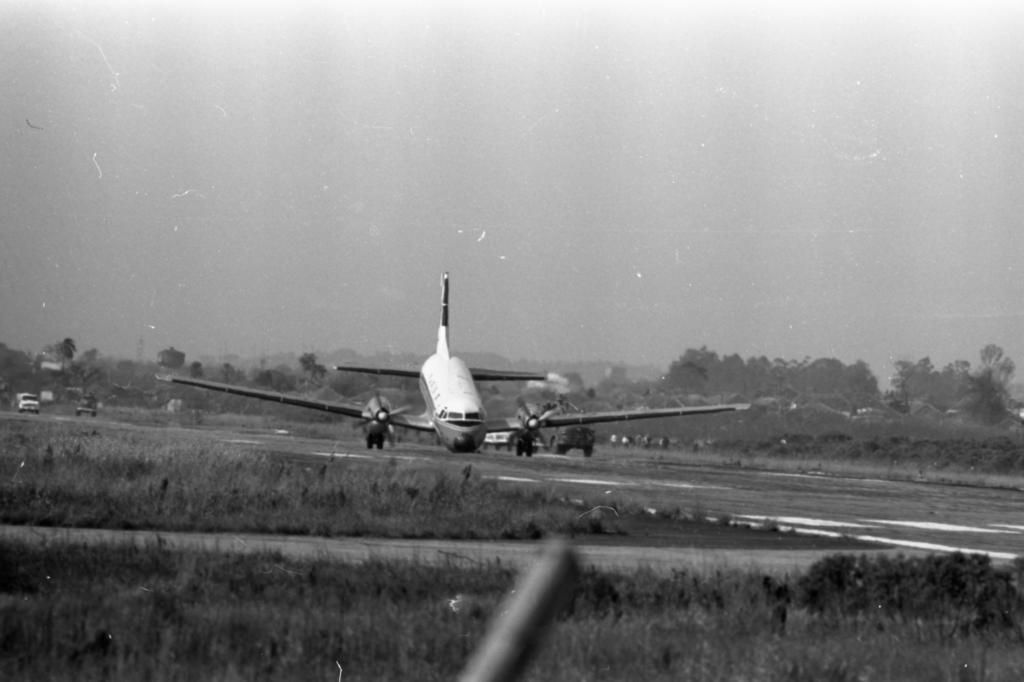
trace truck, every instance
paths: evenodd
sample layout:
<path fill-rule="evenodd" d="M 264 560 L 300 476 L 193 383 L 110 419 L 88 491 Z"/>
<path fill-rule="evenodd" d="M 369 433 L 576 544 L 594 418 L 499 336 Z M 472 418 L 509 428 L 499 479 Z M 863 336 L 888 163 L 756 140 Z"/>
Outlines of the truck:
<path fill-rule="evenodd" d="M 76 406 L 75 411 L 76 416 L 87 414 L 95 418 L 97 414 L 97 399 L 92 394 L 84 394 Z"/>
<path fill-rule="evenodd" d="M 489 446 L 496 449 L 503 448 L 510 450 L 512 449 L 512 432 L 491 432 L 486 434 L 483 445 L 486 447 Z"/>
<path fill-rule="evenodd" d="M 574 447 L 582 450 L 585 458 L 592 455 L 596 438 L 594 430 L 584 426 L 560 427 L 550 440 L 552 450 L 559 454 L 565 454 Z"/>
<path fill-rule="evenodd" d="M 40 404 L 38 394 L 24 392 L 22 393 L 17 393 L 16 398 L 17 408 L 19 413 L 29 412 L 37 414 L 39 413 Z"/>

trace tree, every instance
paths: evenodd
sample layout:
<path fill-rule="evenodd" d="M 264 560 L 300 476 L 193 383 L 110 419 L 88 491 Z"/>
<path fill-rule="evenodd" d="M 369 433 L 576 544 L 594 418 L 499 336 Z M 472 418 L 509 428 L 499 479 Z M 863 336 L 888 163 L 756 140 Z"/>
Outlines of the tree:
<path fill-rule="evenodd" d="M 289 392 L 295 390 L 295 382 L 293 378 L 293 370 L 284 365 L 280 365 L 272 369 L 253 368 L 252 373 L 252 382 L 258 386 L 272 389 L 279 392 Z"/>
<path fill-rule="evenodd" d="M 56 357 L 60 362 L 59 370 L 52 366 L 48 360 L 44 360 L 41 366 L 46 369 L 50 369 L 58 371 L 59 380 L 65 387 L 74 377 L 70 377 L 69 369 L 77 349 L 74 340 L 69 337 L 44 348 L 46 352 Z"/>
<path fill-rule="evenodd" d="M 88 391 L 93 384 L 99 383 L 104 379 L 104 374 L 99 362 L 99 351 L 95 347 L 87 350 L 79 356 L 79 362 L 72 362 L 69 369 L 75 384 Z"/>
<path fill-rule="evenodd" d="M 1015 371 L 1015 363 L 1009 358 L 1004 356 L 1001 347 L 989 343 L 980 353 L 982 365 L 975 373 L 967 375 L 965 409 L 976 418 L 989 423 L 997 423 L 1006 417 L 1009 404 L 1009 385 Z"/>
<path fill-rule="evenodd" d="M 894 362 L 896 372 L 891 381 L 897 402 L 896 407 L 903 412 L 909 412 L 911 401 L 918 399 L 927 399 L 927 384 L 930 376 L 935 370 L 929 357 L 925 357 L 916 362 L 905 360 L 898 360 Z"/>
<path fill-rule="evenodd" d="M 177 350 L 172 346 L 163 350 L 158 353 L 158 364 L 162 367 L 170 369 L 179 369 L 184 365 L 186 356 L 183 352 Z"/>
<path fill-rule="evenodd" d="M 717 353 L 708 350 L 706 346 L 702 346 L 699 350 L 690 348 L 677 360 L 672 362 L 664 379 L 665 384 L 668 388 L 690 393 L 703 393 L 708 387 L 711 371 L 720 363 Z"/>
<path fill-rule="evenodd" d="M 2 393 L 2 386 L 6 383 L 9 387 L 24 386 L 32 386 L 35 380 L 33 376 L 33 366 L 31 357 L 25 352 L 8 348 L 4 343 L 0 343 L 0 393 Z M 0 404 L 4 397 L 0 396 Z"/>
<path fill-rule="evenodd" d="M 955 407 L 966 393 L 971 368 L 969 362 L 964 360 L 957 360 L 946 365 L 938 375 L 937 386 L 932 396 L 933 404 L 938 408 L 945 410 Z"/>
<path fill-rule="evenodd" d="M 46 347 L 46 351 L 53 354 L 60 361 L 62 370 L 66 369 L 74 357 L 77 349 L 74 340 L 69 337 Z"/>
<path fill-rule="evenodd" d="M 877 397 L 879 393 L 878 383 L 877 379 L 866 363 L 862 360 L 858 360 L 852 365 L 845 368 L 845 390 L 851 395 L 860 397 L 862 400 Z"/>
<path fill-rule="evenodd" d="M 221 368 L 221 379 L 226 383 L 235 383 L 243 378 L 243 373 L 238 370 L 230 363 L 224 363 Z"/>
<path fill-rule="evenodd" d="M 197 361 L 193 361 L 189 366 L 189 373 L 190 377 L 195 378 L 199 378 L 203 377 L 203 367 L 201 362 Z"/>
<path fill-rule="evenodd" d="M 899 360 L 894 363 L 896 372 L 892 379 L 893 392 L 896 410 L 908 411 L 913 400 L 923 401 L 941 410 L 953 408 L 964 394 L 966 377 L 970 366 L 968 362 L 959 360 L 949 364 L 940 372 L 935 369 L 929 357 L 925 357 L 915 363 L 907 360 Z"/>
<path fill-rule="evenodd" d="M 316 353 L 308 352 L 300 355 L 299 362 L 304 372 L 309 373 L 311 382 L 316 383 L 326 375 L 326 368 L 322 365 L 317 363 Z"/>
<path fill-rule="evenodd" d="M 77 350 L 74 340 L 69 337 L 58 343 L 56 348 L 58 355 L 65 364 L 72 361 Z"/>
<path fill-rule="evenodd" d="M 839 392 L 844 388 L 846 367 L 842 362 L 834 358 L 819 358 L 809 363 L 801 372 L 800 383 L 804 392 L 816 395 Z"/>

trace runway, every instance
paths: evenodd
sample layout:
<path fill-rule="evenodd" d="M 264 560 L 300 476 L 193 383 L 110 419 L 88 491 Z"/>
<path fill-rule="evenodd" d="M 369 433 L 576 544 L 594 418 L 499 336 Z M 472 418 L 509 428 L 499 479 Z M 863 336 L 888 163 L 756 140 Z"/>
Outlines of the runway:
<path fill-rule="evenodd" d="M 987 553 L 997 562 L 1006 562 L 1024 554 L 1024 492 L 1017 489 L 953 485 L 754 470 L 727 465 L 700 465 L 688 460 L 685 452 L 599 448 L 590 459 L 574 451 L 567 455 L 541 453 L 529 459 L 501 450 L 456 455 L 434 445 L 404 442 L 381 450 L 365 450 L 344 427 L 338 427 L 339 440 L 299 437 L 286 432 L 126 425 L 108 421 L 43 415 L 22 418 L 81 422 L 99 428 L 155 429 L 209 439 L 307 466 L 320 466 L 329 459 L 358 461 L 389 460 L 463 470 L 468 464 L 480 475 L 510 485 L 542 486 L 591 505 L 615 505 L 628 500 L 640 504 L 652 514 L 676 510 L 714 520 L 793 531 L 807 538 L 834 539 L 819 549 L 812 544 L 760 546 L 751 543 L 752 534 L 738 534 L 723 546 L 693 537 L 636 536 L 619 548 L 605 542 L 593 547 L 581 546 L 580 552 L 596 565 L 705 565 L 719 561 L 778 568 L 799 567 L 835 550 L 837 537 L 858 541 L 850 551 L 863 552 L 867 548 L 906 553 L 966 551 Z M 324 553 L 349 557 L 393 554 L 434 561 L 461 555 L 477 562 L 491 558 L 514 563 L 532 552 L 521 543 L 458 543 L 443 541 L 381 541 L 332 539 L 271 539 L 256 536 L 243 539 L 245 545 L 302 546 L 287 552 L 305 552 L 311 546 Z M 231 542 L 221 537 L 190 543 L 203 546 L 211 542 L 224 548 Z M 3 535 L 25 533 L 5 526 Z M 40 530 L 36 535 L 70 531 Z M 780 539 L 785 534 L 759 534 Z M 167 541 L 173 534 L 159 533 Z"/>

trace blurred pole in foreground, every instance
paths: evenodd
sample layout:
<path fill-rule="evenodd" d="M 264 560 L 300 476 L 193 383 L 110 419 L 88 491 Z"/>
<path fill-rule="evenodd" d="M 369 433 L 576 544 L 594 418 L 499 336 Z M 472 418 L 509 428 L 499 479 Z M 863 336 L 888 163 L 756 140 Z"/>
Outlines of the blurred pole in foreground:
<path fill-rule="evenodd" d="M 579 569 L 576 557 L 567 541 L 559 539 L 549 543 L 539 561 L 529 572 L 520 578 L 514 591 L 500 605 L 484 639 L 459 678 L 460 682 L 504 682 L 516 679 L 526 666 L 547 626 L 565 604 L 575 584 Z"/>

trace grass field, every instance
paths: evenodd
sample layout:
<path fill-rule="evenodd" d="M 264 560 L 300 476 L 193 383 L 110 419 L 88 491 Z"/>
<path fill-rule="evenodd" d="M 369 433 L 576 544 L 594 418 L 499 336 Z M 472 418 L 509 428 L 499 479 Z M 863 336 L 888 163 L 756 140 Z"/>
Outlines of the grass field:
<path fill-rule="evenodd" d="M 402 561 L 373 561 L 354 566 L 321 561 L 294 561 L 272 554 L 242 556 L 128 547 L 96 548 L 68 545 L 41 547 L 3 541 L 0 552 L 0 676 L 6 680 L 280 680 L 337 680 L 342 666 L 344 680 L 449 680 L 463 667 L 515 577 L 508 568 L 495 565 L 430 567 Z M 879 607 L 861 608 L 856 591 L 837 589 L 840 567 L 825 565 L 806 575 L 775 579 L 757 573 L 734 571 L 676 572 L 667 576 L 644 571 L 622 574 L 585 570 L 523 680 L 1019 680 L 1024 673 L 1020 600 L 1015 591 L 1002 590 L 983 602 L 977 597 L 1007 577 L 982 563 L 944 561 L 936 570 L 904 562 L 904 573 L 914 579 L 897 585 L 901 600 L 918 607 L 901 607 L 875 589 Z M 971 590 L 976 599 L 965 607 L 960 590 L 942 584 L 939 574 Z M 893 566 L 867 567 L 868 574 L 890 575 Z M 1006 618 L 982 620 L 997 611 Z"/>
<path fill-rule="evenodd" d="M 114 432 L 77 424 L 12 421 L 0 424 L 0 521 L 5 523 L 81 527 L 348 536 L 534 539 L 550 534 L 616 533 L 615 520 L 592 516 L 581 518 L 579 508 L 544 488 L 519 488 L 481 479 L 469 465 L 453 473 L 423 464 L 399 464 L 394 458 L 384 465 L 341 459 L 328 460 L 317 468 L 294 466 L 240 445 L 215 443 L 180 432 L 172 436 L 146 430 Z"/>

